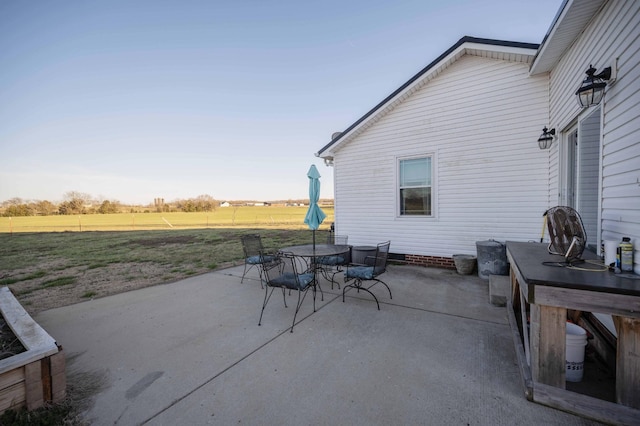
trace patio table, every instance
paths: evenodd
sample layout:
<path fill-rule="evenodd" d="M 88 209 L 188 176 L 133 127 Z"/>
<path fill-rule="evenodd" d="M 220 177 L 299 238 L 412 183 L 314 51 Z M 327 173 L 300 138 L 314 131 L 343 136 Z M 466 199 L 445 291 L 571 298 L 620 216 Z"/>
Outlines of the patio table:
<path fill-rule="evenodd" d="M 608 271 L 588 271 L 579 269 L 546 265 L 542 262 L 563 263 L 564 257 L 548 254 L 547 244 L 526 242 L 507 242 L 507 255 L 511 269 L 511 282 L 512 290 L 508 304 L 508 311 L 511 325 L 517 333 L 516 348 L 528 398 L 540 403 L 595 418 L 627 424 L 640 422 L 640 280 L 624 277 Z M 566 338 L 567 309 L 612 315 L 618 332 L 617 349 L 616 384 L 615 396 L 617 404 L 566 390 Z M 599 260 L 595 254 L 585 250 L 582 257 L 587 260 Z M 519 306 L 521 316 L 520 326 L 515 319 L 514 306 Z M 529 316 L 530 330 L 527 329 L 527 305 L 530 310 Z"/>
<path fill-rule="evenodd" d="M 323 300 L 323 293 L 317 278 L 317 274 L 319 270 L 319 267 L 314 260 L 319 257 L 330 256 L 336 256 L 348 253 L 352 248 L 348 245 L 318 244 L 307 244 L 305 245 L 291 246 L 280 249 L 279 252 L 284 253 L 289 253 L 296 257 L 302 258 L 307 266 L 311 265 L 310 271 L 311 269 L 314 274 L 314 281 L 318 286 L 320 288 L 322 300 Z"/>
<path fill-rule="evenodd" d="M 324 256 L 334 256 L 346 253 L 351 249 L 349 245 L 318 244 L 316 244 L 314 248 L 313 244 L 306 245 L 301 245 L 282 248 L 279 251 L 283 253 L 290 253 L 295 256 L 312 259 Z"/>

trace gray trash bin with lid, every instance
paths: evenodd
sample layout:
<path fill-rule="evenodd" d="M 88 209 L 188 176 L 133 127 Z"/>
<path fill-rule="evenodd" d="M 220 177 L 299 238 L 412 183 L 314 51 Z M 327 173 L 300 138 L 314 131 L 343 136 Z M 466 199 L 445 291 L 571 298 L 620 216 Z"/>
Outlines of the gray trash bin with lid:
<path fill-rule="evenodd" d="M 494 240 L 488 240 L 486 241 L 477 241 L 476 244 L 477 250 L 478 276 L 483 279 L 488 280 L 490 275 L 509 275 L 509 266 L 506 255 L 506 245 Z"/>
<path fill-rule="evenodd" d="M 353 246 L 351 252 L 351 259 L 352 263 L 357 264 L 367 264 L 366 257 L 375 257 L 377 249 L 377 246 Z"/>

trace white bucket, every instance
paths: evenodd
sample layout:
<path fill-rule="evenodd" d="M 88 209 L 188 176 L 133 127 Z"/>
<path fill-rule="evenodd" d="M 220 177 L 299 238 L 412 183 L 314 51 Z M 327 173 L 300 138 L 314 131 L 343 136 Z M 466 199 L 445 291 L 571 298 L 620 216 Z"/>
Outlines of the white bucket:
<path fill-rule="evenodd" d="M 581 327 L 572 323 L 567 322 L 566 327 L 566 381 L 573 382 L 579 382 L 583 379 L 585 347 L 587 343 L 587 338 L 586 331 Z"/>

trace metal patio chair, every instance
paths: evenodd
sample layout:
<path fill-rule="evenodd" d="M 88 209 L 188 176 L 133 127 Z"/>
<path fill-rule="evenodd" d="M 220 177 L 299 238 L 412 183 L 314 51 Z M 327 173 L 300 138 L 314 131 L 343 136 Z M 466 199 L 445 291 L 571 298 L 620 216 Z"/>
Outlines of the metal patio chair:
<path fill-rule="evenodd" d="M 364 265 L 358 264 L 348 264 L 345 271 L 345 286 L 343 288 L 343 303 L 345 300 L 345 290 L 350 287 L 355 288 L 359 293 L 361 289 L 372 295 L 376 302 L 379 311 L 380 309 L 378 299 L 369 289 L 378 283 L 382 283 L 386 287 L 389 292 L 390 298 L 392 299 L 391 291 L 388 285 L 377 277 L 385 272 L 389 251 L 390 241 L 388 241 L 377 245 L 375 256 L 366 256 Z M 367 281 L 372 281 L 372 284 L 366 287 L 362 284 Z M 346 284 L 348 281 L 353 281 L 352 283 Z"/>
<path fill-rule="evenodd" d="M 281 253 L 276 258 L 269 262 L 265 262 L 261 264 L 265 281 L 265 295 L 258 325 L 260 326 L 265 308 L 276 288 L 281 288 L 285 307 L 287 307 L 286 300 L 288 290 L 289 294 L 293 291 L 298 291 L 298 298 L 291 328 L 291 333 L 293 330 L 297 314 L 309 290 L 313 291 L 313 310 L 316 311 L 316 287 L 315 276 L 313 272 L 299 272 L 297 258 L 291 254 L 287 253 Z"/>
<path fill-rule="evenodd" d="M 324 277 L 331 282 L 331 286 L 332 290 L 335 283 L 340 290 L 340 284 L 335 279 L 335 275 L 343 271 L 343 267 L 347 265 L 351 260 L 350 252 L 334 256 L 324 256 L 316 258 L 316 263 Z M 330 232 L 327 240 L 327 244 L 342 245 L 348 245 L 348 236 L 336 235 Z"/>
<path fill-rule="evenodd" d="M 253 267 L 257 267 L 259 274 L 261 288 L 263 288 L 264 277 L 263 277 L 261 265 L 271 262 L 276 258 L 275 254 L 265 253 L 260 234 L 248 234 L 242 236 L 241 239 L 244 255 L 244 269 L 241 281 L 242 284 L 247 272 Z"/>

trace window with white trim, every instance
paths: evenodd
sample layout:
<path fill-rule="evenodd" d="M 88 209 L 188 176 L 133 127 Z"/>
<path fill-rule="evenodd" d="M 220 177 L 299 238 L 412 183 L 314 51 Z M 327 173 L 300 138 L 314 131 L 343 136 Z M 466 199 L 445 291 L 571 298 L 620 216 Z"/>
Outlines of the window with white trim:
<path fill-rule="evenodd" d="M 432 156 L 426 156 L 422 157 L 418 157 L 399 159 L 398 164 L 399 188 L 399 212 L 400 216 L 432 216 L 432 208 L 433 204 L 432 199 Z"/>

